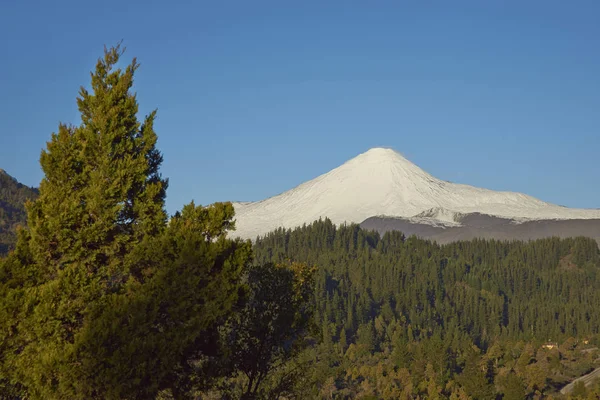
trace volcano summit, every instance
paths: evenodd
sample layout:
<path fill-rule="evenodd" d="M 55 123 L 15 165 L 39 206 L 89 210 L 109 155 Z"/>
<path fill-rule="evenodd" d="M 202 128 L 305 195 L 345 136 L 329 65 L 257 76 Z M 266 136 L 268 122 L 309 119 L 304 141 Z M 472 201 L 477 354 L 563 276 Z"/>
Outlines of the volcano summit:
<path fill-rule="evenodd" d="M 384 148 L 374 148 L 357 156 L 331 171 L 279 195 L 258 202 L 234 203 L 237 229 L 235 236 L 252 239 L 280 227 L 293 228 L 327 216 L 334 224 L 349 223 L 361 223 L 367 219 L 371 220 L 370 228 L 381 230 L 395 229 L 389 220 L 402 222 L 402 230 L 411 232 L 410 225 L 425 226 L 445 231 L 466 226 L 464 222 L 477 220 L 481 223 L 481 218 L 467 218 L 470 214 L 483 215 L 487 218 L 485 225 L 499 225 L 493 219 L 515 226 L 534 221 L 597 220 L 598 234 L 600 238 L 600 210 L 582 209 L 572 209 L 548 203 L 524 194 L 489 190 L 440 180 L 429 174 L 392 149 Z M 385 229 L 373 224 L 373 216 L 379 221 L 385 221 Z M 557 234 L 547 229 L 544 236 Z M 594 228 L 591 236 L 596 236 Z M 453 236 L 446 231 L 448 238 Z M 424 236 L 435 237 L 429 234 Z"/>

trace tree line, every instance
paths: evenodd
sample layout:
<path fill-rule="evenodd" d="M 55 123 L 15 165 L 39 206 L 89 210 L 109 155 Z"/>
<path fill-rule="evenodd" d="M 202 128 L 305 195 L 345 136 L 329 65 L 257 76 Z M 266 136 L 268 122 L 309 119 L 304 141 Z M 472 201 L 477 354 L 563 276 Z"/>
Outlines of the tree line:
<path fill-rule="evenodd" d="M 321 329 L 320 355 L 313 356 L 319 388 L 311 396 L 323 395 L 323 388 L 328 388 L 328 398 L 348 398 L 370 396 L 374 398 L 499 398 L 539 398 L 553 394 L 571 379 L 600 365 L 593 349 L 598 343 L 600 328 L 600 255 L 595 240 L 582 237 L 568 239 L 550 238 L 527 242 L 513 241 L 477 240 L 441 245 L 397 232 L 389 232 L 381 236 L 376 232 L 364 230 L 354 224 L 336 227 L 328 218 L 294 229 L 280 229 L 256 239 L 254 250 L 257 262 L 292 260 L 318 265 L 314 297 L 316 323 Z"/>

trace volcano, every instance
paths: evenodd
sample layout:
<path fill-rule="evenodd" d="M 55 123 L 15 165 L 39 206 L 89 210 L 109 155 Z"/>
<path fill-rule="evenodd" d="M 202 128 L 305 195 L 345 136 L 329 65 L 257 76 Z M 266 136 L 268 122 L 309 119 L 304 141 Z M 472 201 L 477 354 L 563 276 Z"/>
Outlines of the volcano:
<path fill-rule="evenodd" d="M 233 236 L 253 239 L 280 227 L 292 228 L 311 223 L 320 218 L 329 218 L 334 224 L 371 222 L 370 228 L 379 229 L 373 224 L 374 218 L 388 227 L 393 226 L 388 220 L 401 221 L 405 231 L 407 225 L 424 226 L 445 230 L 465 226 L 466 221 L 479 220 L 469 215 L 483 215 L 488 217 L 486 227 L 499 225 L 489 221 L 497 219 L 505 224 L 516 225 L 536 221 L 597 220 L 600 228 L 600 210 L 568 208 L 548 203 L 522 193 L 495 191 L 441 180 L 429 174 L 390 148 L 374 148 L 353 158 L 342 165 L 318 177 L 281 194 L 258 202 L 234 202 L 237 229 Z"/>

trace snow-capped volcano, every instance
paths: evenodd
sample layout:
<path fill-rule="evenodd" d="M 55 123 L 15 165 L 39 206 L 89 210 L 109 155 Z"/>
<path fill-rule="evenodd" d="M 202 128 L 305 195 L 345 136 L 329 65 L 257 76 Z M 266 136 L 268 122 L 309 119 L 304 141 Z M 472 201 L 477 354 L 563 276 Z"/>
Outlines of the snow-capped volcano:
<path fill-rule="evenodd" d="M 254 238 L 279 227 L 293 228 L 327 216 L 335 224 L 361 222 L 372 216 L 384 216 L 410 218 L 419 223 L 446 224 L 450 226 L 460 224 L 461 215 L 478 213 L 507 218 L 519 221 L 553 219 L 600 219 L 600 210 L 572 209 L 547 203 L 527 195 L 511 192 L 501 192 L 448 182 L 433 177 L 392 149 L 382 148 L 373 148 L 325 174 L 281 194 L 259 202 L 234 203 L 237 229 L 234 235 L 244 238 Z"/>

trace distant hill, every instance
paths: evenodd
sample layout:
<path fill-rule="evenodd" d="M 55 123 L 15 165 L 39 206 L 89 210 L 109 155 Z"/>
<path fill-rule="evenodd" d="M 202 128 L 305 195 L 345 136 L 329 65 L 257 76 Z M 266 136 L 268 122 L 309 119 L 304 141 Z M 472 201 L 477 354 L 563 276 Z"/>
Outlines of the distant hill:
<path fill-rule="evenodd" d="M 13 248 L 16 241 L 16 230 L 17 226 L 26 224 L 26 213 L 24 205 L 27 200 L 36 198 L 38 194 L 38 190 L 24 185 L 20 183 L 14 178 L 0 168 L 0 256 L 5 255 L 9 250 Z"/>

